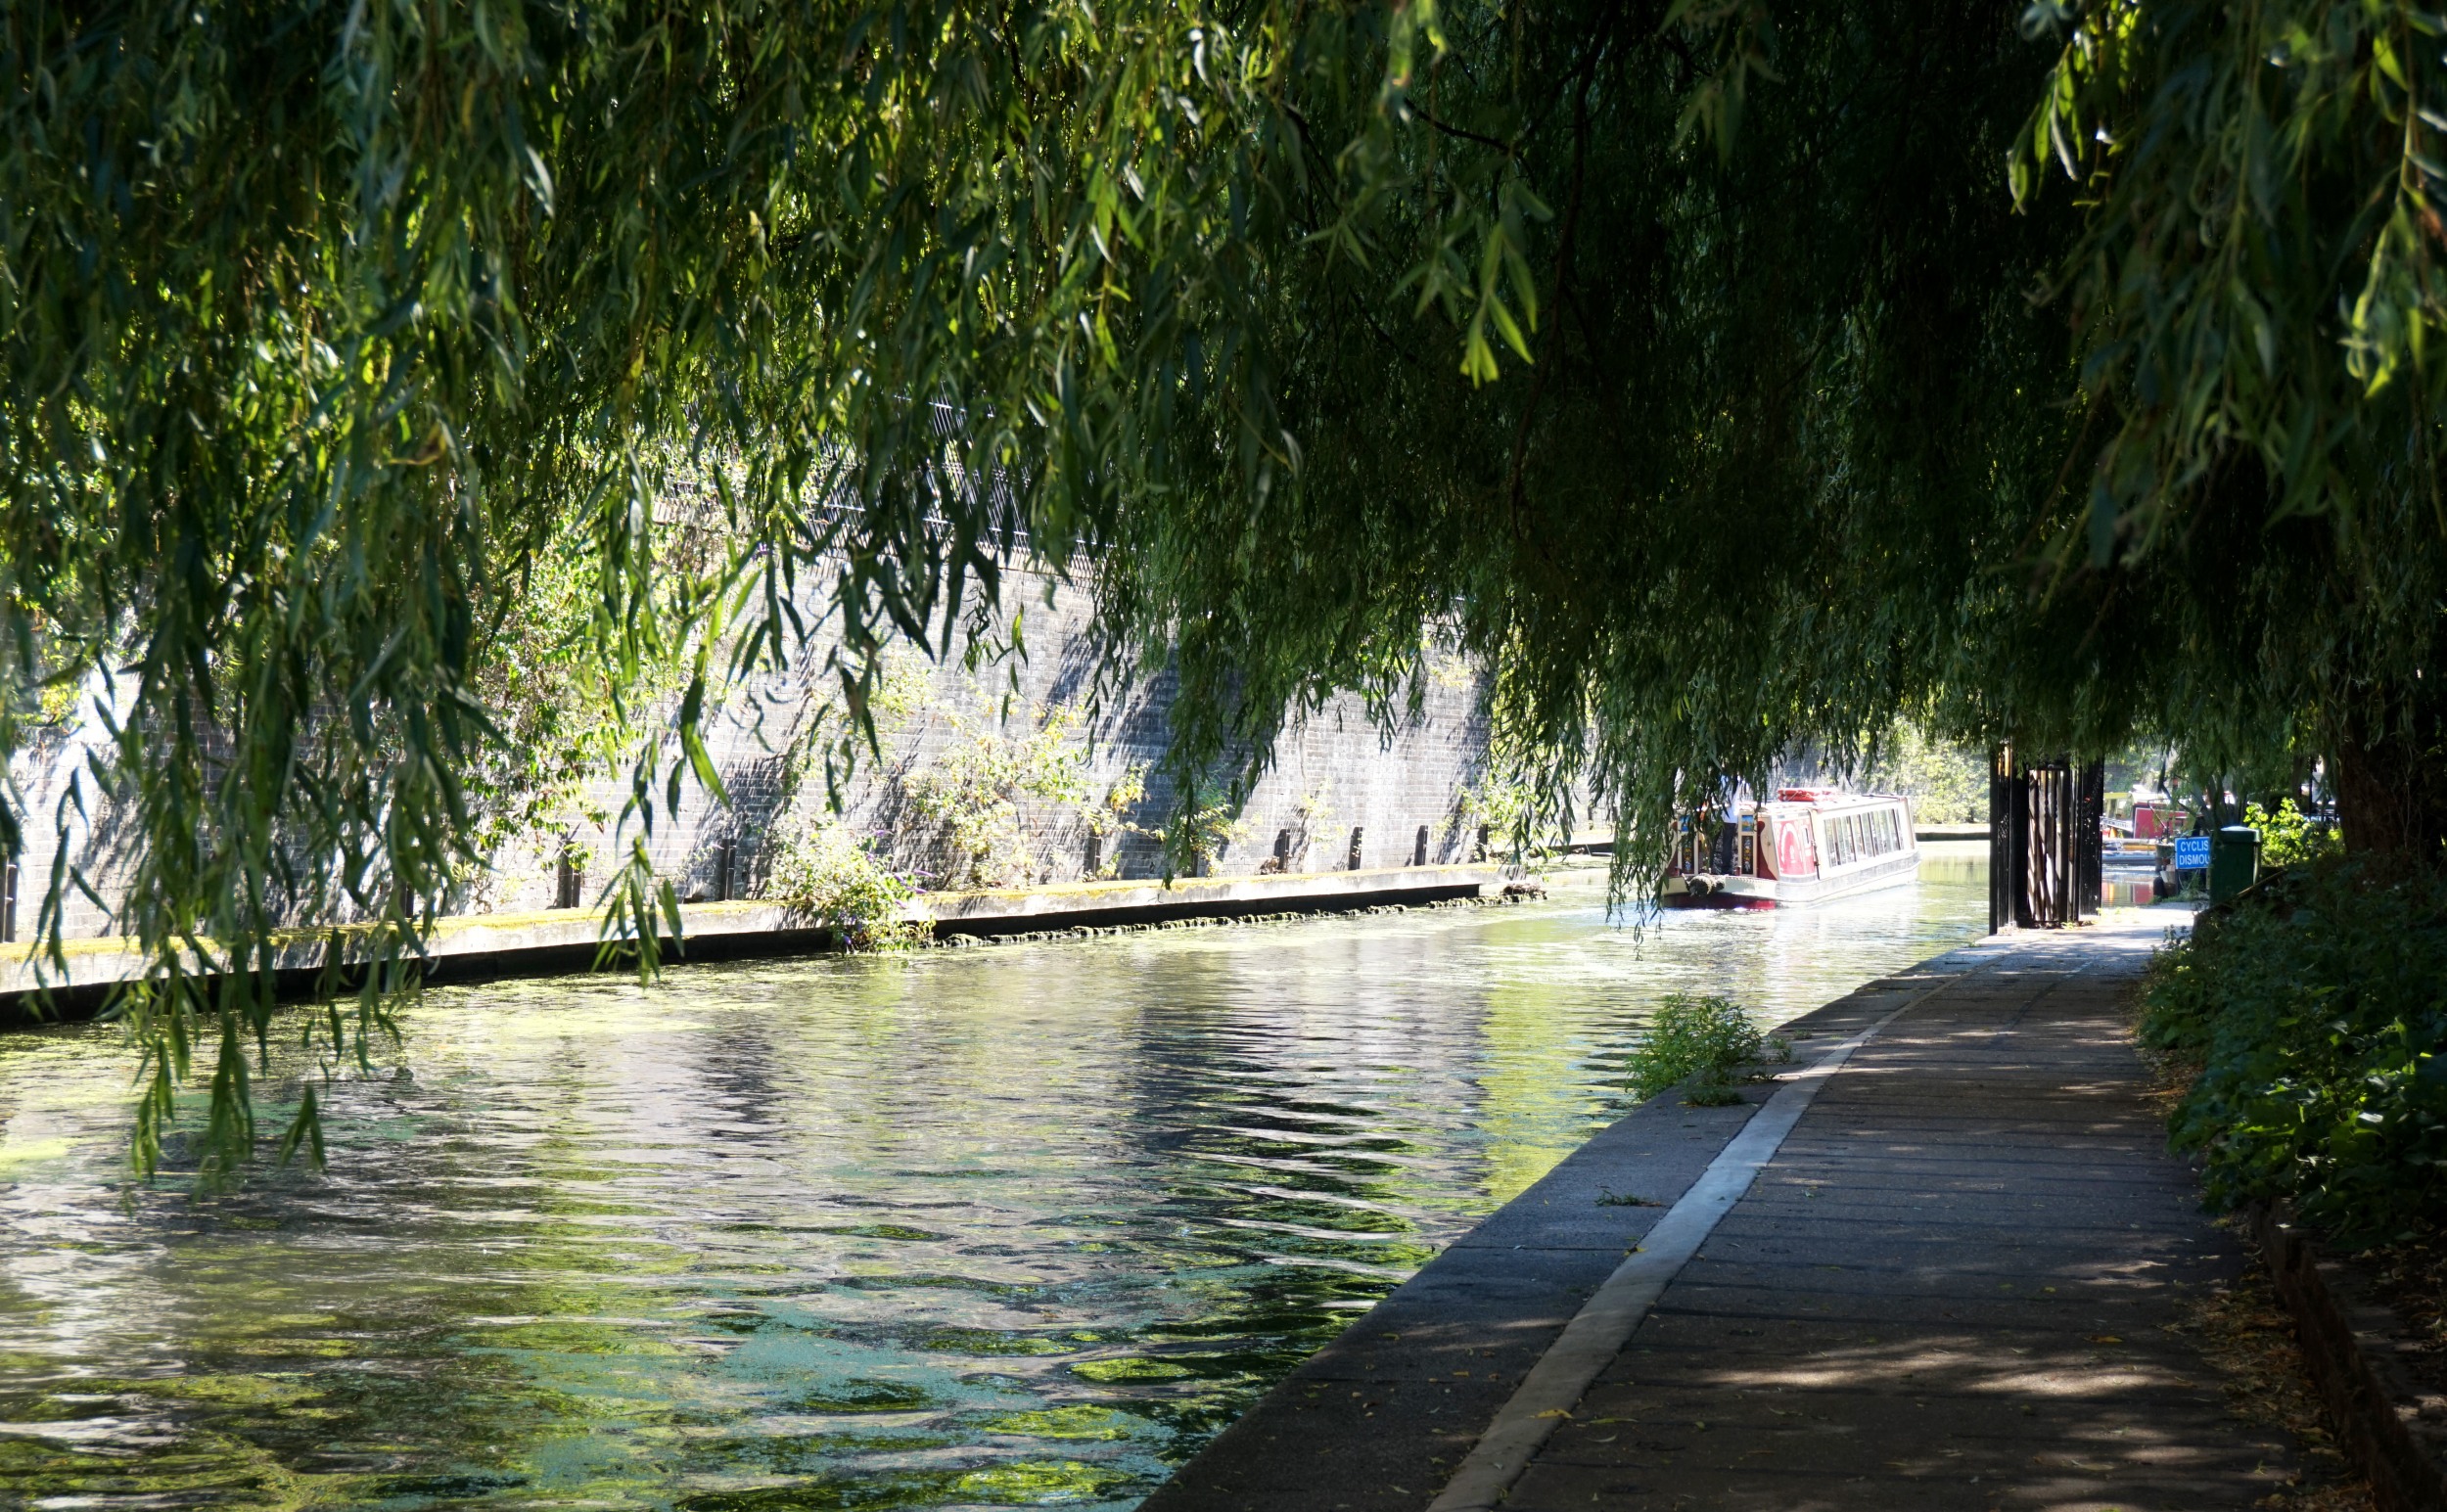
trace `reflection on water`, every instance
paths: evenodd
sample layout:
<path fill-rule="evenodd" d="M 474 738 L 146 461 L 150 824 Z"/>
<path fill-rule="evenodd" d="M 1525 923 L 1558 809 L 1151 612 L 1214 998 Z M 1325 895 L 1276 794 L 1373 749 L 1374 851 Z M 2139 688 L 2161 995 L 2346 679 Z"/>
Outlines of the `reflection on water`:
<path fill-rule="evenodd" d="M 1062 1503 L 1124 1508 L 1348 1320 L 1620 1111 L 1619 1065 L 1650 1004 L 1673 989 L 1722 990 L 1780 1020 L 1980 932 L 1984 881 L 1969 858 L 1927 862 L 1922 885 L 1809 913 L 1673 915 L 1639 937 L 1608 927 L 1593 892 L 1527 905 L 1189 931 L 884 959 L 680 969 L 662 986 L 569 981 L 439 991 L 408 1016 L 413 1069 L 334 1089 L 329 1173 L 264 1173 L 243 1193 L 197 1203 L 165 1187 L 123 1201 L 118 1183 L 132 1060 L 112 1031 L 74 1028 L 0 1038 L 0 1500 L 58 1506 L 678 1507 L 698 1512 Z"/>
<path fill-rule="evenodd" d="M 2157 899 L 2153 887 L 2153 872 L 2148 868 L 2111 867 L 2104 870 L 2101 891 L 2102 906 L 2108 908 L 2145 907 L 2152 905 Z"/>

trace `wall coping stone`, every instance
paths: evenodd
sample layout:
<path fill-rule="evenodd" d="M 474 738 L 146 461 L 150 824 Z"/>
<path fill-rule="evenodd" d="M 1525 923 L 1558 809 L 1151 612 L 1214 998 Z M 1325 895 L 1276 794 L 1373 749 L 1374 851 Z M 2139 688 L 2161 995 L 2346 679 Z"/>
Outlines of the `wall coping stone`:
<path fill-rule="evenodd" d="M 902 911 L 904 921 L 931 921 L 946 934 L 1001 934 L 1051 921 L 1057 926 L 1210 915 L 1248 915 L 1476 895 L 1506 881 L 1503 867 L 1491 863 L 1270 875 L 1106 881 L 922 894 Z M 426 952 L 437 980 L 550 974 L 589 968 L 604 941 L 602 916 L 590 907 L 446 917 L 437 922 Z M 802 953 L 828 947 L 831 934 L 820 922 L 786 904 L 754 900 L 680 904 L 683 951 L 693 959 Z M 117 936 L 64 941 L 65 973 L 42 957 L 38 943 L 0 946 L 0 1001 L 22 1005 L 48 984 L 55 995 L 96 1000 L 142 974 L 146 960 Z M 335 937 L 348 946 L 372 938 L 372 925 L 293 932 L 275 942 L 276 969 L 299 985 L 322 969 Z M 213 946 L 203 940 L 206 969 Z"/>

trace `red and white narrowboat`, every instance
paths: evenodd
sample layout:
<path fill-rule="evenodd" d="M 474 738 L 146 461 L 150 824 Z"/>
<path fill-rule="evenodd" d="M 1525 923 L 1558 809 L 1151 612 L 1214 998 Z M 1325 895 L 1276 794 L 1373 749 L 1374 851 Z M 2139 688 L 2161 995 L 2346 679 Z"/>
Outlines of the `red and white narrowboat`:
<path fill-rule="evenodd" d="M 1825 789 L 1785 788 L 1773 801 L 1756 803 L 1731 818 L 1685 819 L 1679 827 L 1659 898 L 1667 907 L 1761 908 L 1821 903 L 1916 879 L 1918 856 L 1910 802 L 1902 797 L 1847 794 Z"/>

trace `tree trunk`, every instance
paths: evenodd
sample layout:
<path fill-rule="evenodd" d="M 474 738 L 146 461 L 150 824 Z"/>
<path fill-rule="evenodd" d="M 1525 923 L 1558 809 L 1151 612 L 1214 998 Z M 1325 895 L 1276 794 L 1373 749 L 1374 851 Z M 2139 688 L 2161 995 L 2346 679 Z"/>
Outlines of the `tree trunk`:
<path fill-rule="evenodd" d="M 2349 715 L 2333 742 L 2332 780 L 2343 843 L 2350 853 L 2392 864 L 2440 863 L 2442 843 L 2447 843 L 2447 722 L 2437 700 L 2424 691 L 2397 702 L 2394 716 L 2378 720 L 2363 714 Z"/>

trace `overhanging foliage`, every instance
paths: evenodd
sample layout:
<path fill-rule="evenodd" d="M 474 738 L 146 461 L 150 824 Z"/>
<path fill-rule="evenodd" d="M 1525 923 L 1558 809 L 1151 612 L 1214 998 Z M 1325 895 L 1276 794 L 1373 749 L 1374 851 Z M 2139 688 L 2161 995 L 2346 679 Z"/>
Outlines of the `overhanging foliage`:
<path fill-rule="evenodd" d="M 195 979 L 180 941 L 204 935 L 244 954 L 279 922 L 387 919 L 403 959 L 455 869 L 480 863 L 468 779 L 523 729 L 492 667 L 527 629 L 520 584 L 583 563 L 588 740 L 628 754 L 637 830 L 711 771 L 694 726 L 730 670 L 829 646 L 854 729 L 888 634 L 946 646 L 995 593 L 1015 540 L 1063 571 L 1087 561 L 1118 660 L 1165 658 L 1182 676 L 1175 773 L 1185 812 L 1244 792 L 1286 714 L 1347 688 L 1398 710 L 1439 640 L 1489 659 L 1505 751 L 1553 802 L 1581 777 L 1635 839 L 1726 772 L 1755 774 L 1793 747 L 1863 756 L 1904 710 L 1952 735 L 2105 752 L 2138 727 L 2182 731 L 2203 761 L 2327 750 L 2408 793 L 2440 710 L 2423 685 L 2439 615 L 2430 187 L 2428 22 L 2399 5 L 2130 0 L 2024 15 L 1989 0 L 1477 5 L 697 3 L 118 3 L 12 8 L 0 201 L 0 434 L 10 496 L 0 547 L 23 720 L 39 682 L 108 688 L 118 753 L 94 778 L 135 820 L 130 929 L 156 969 L 129 1008 L 156 1059 L 140 1166 L 196 1045 L 219 1042 L 212 1166 L 252 1146 L 241 1041 L 271 1023 L 263 978 Z M 661 893 L 638 851 L 607 899 L 649 950 Z M 321 1020 L 335 1057 L 378 1029 L 378 972 L 352 1025 Z"/>

